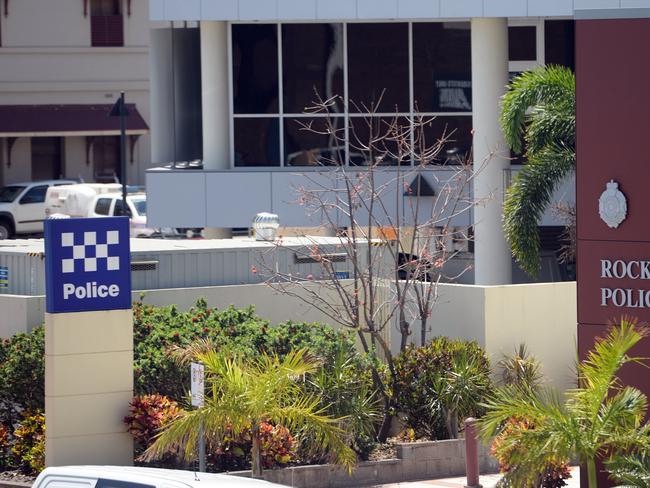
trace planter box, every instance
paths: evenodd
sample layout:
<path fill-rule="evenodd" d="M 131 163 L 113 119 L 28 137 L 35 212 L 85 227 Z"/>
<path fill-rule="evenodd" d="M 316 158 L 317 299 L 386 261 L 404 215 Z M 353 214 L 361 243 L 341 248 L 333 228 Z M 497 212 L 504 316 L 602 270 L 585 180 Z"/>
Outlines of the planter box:
<path fill-rule="evenodd" d="M 299 488 L 339 488 L 363 485 L 373 485 L 465 475 L 465 439 L 452 440 L 397 444 L 397 459 L 363 462 L 356 466 L 350 476 L 345 469 L 338 466 L 324 465 L 301 466 L 264 471 L 264 479 L 271 482 Z M 479 463 L 481 473 L 493 473 L 498 471 L 498 461 L 489 455 L 489 448 L 479 444 Z M 242 476 L 251 476 L 250 471 L 230 473 Z"/>

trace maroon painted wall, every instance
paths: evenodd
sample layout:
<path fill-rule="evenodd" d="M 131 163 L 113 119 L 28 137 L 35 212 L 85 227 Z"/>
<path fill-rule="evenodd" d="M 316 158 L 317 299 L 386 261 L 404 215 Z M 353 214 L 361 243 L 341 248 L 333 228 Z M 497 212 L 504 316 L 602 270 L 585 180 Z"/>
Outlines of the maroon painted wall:
<path fill-rule="evenodd" d="M 650 26 L 650 19 L 582 20 L 576 22 L 577 136 L 577 185 L 578 249 L 577 253 L 578 299 L 578 345 L 580 356 L 584 357 L 596 338 L 605 334 L 608 324 L 625 314 L 650 323 L 650 279 L 641 279 L 642 263 L 630 265 L 632 274 L 640 279 L 603 277 L 601 260 L 650 261 L 650 157 L 647 150 L 650 144 Z M 617 229 L 609 228 L 600 218 L 598 208 L 599 198 L 612 178 L 619 183 L 619 189 L 627 198 L 627 218 Z M 641 388 L 650 397 L 650 375 L 647 370 L 639 366 L 627 368 L 622 375 L 624 382 Z M 630 302 L 616 304 L 610 299 L 603 304 L 602 288 L 632 290 Z M 634 353 L 650 358 L 650 339 L 646 339 Z M 642 307 L 636 307 L 639 290 L 649 291 L 648 302 Z M 614 486 L 603 477 L 600 486 Z"/>

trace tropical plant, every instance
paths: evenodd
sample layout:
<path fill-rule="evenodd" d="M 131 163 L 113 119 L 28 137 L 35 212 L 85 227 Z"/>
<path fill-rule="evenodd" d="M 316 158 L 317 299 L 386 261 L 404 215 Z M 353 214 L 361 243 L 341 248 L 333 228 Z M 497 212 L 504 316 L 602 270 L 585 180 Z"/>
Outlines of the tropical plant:
<path fill-rule="evenodd" d="M 489 361 L 483 349 L 474 341 L 453 340 L 446 337 L 437 337 L 424 347 L 408 346 L 395 360 L 398 397 L 396 402 L 405 416 L 406 427 L 414 429 L 416 437 L 425 437 L 433 439 L 457 438 L 459 421 L 464 417 L 481 415 L 482 411 L 481 402 L 487 399 L 490 388 L 490 368 Z"/>
<path fill-rule="evenodd" d="M 158 431 L 168 423 L 181 415 L 182 411 L 176 402 L 162 395 L 153 394 L 134 397 L 129 405 L 129 413 L 123 420 L 140 449 L 145 449 L 149 447 Z"/>
<path fill-rule="evenodd" d="M 320 406 L 332 417 L 344 418 L 342 425 L 348 437 L 348 443 L 363 460 L 367 460 L 371 450 L 376 444 L 375 434 L 382 418 L 381 411 L 381 406 L 372 384 L 372 378 L 365 366 L 365 361 L 340 349 L 333 359 L 321 367 L 316 373 L 309 376 L 307 383 L 307 391 L 312 392 L 320 401 Z"/>
<path fill-rule="evenodd" d="M 43 412 L 37 411 L 35 412 L 24 412 L 22 420 L 14 432 L 14 440 L 12 448 L 12 453 L 20 469 L 27 474 L 39 473 L 45 466 L 45 418 Z"/>
<path fill-rule="evenodd" d="M 532 389 L 536 389 L 541 385 L 543 378 L 539 361 L 530 355 L 525 344 L 521 343 L 512 355 L 504 355 L 497 365 L 501 370 L 501 380 L 504 385 L 516 385 Z"/>
<path fill-rule="evenodd" d="M 520 154 L 525 150 L 527 162 L 513 180 L 504 200 L 504 230 L 515 258 L 528 274 L 536 276 L 539 270 L 540 241 L 537 226 L 557 186 L 575 167 L 575 76 L 569 68 L 558 66 L 546 66 L 522 73 L 513 79 L 503 99 L 500 121 L 506 142 L 514 152 Z"/>
<path fill-rule="evenodd" d="M 250 428 L 252 432 L 252 461 L 253 475 L 259 477 L 262 473 L 261 435 L 260 427 L 263 422 L 286 427 L 289 431 L 311 436 L 323 450 L 329 452 L 333 461 L 342 464 L 351 469 L 356 460 L 355 452 L 345 443 L 345 433 L 340 426 L 343 419 L 328 417 L 315 396 L 304 393 L 301 383 L 303 376 L 317 371 L 320 363 L 305 350 L 291 351 L 282 359 L 276 355 L 261 354 L 254 358 L 218 351 L 208 343 L 203 342 L 194 345 L 185 351 L 184 359 L 201 362 L 205 367 L 207 391 L 204 407 L 186 412 L 168 425 L 157 437 L 154 443 L 145 453 L 144 458 L 150 460 L 158 458 L 170 451 L 177 451 L 182 458 L 190 460 L 195 458 L 199 432 L 203 427 L 207 442 L 219 443 L 229 429 L 236 435 Z"/>
<path fill-rule="evenodd" d="M 499 434 L 510 419 L 526 419 L 535 425 L 534 429 L 513 427 L 509 435 L 503 442 L 505 447 L 515 446 L 508 462 L 511 468 L 506 475 L 516 487 L 530 487 L 539 474 L 543 473 L 550 459 L 576 459 L 586 466 L 589 488 L 597 488 L 597 462 L 616 453 L 650 447 L 650 425 L 643 423 L 647 408 L 647 397 L 636 388 L 621 385 L 617 373 L 623 365 L 643 361 L 627 354 L 647 333 L 647 329 L 624 317 L 619 325 L 612 326 L 607 336 L 596 341 L 594 348 L 578 366 L 579 387 L 566 392 L 566 400 L 562 401 L 560 395 L 548 389 L 532 390 L 515 384 L 498 389 L 486 405 L 487 413 L 480 421 L 482 435 L 487 439 Z"/>
<path fill-rule="evenodd" d="M 611 478 L 618 482 L 624 483 L 617 488 L 647 488 L 650 484 L 650 452 L 637 453 L 615 456 L 611 461 L 606 464 L 608 470 Z"/>

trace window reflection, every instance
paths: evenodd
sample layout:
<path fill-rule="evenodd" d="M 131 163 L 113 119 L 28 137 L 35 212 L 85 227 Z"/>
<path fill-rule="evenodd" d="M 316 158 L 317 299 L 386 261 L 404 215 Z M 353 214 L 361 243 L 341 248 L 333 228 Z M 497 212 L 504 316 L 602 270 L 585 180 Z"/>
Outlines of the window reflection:
<path fill-rule="evenodd" d="M 345 129 L 343 117 L 333 117 L 329 119 L 323 118 L 296 118 L 298 119 L 288 118 L 284 121 L 284 128 L 285 140 L 284 144 L 285 156 L 285 166 L 329 166 L 344 163 L 345 159 Z"/>
<path fill-rule="evenodd" d="M 400 164 L 411 164 L 410 143 L 410 127 L 409 120 L 405 117 L 376 117 L 372 118 L 361 116 L 350 118 L 349 143 L 349 165 L 367 166 L 372 163 L 380 165 L 394 166 Z"/>
<path fill-rule="evenodd" d="M 234 122 L 235 166 L 279 166 L 280 162 L 279 153 L 279 118 L 236 118 Z"/>
<path fill-rule="evenodd" d="M 409 71 L 408 24 L 402 23 L 371 23 L 367 24 L 348 24 L 347 38 L 348 42 L 348 87 L 351 112 L 365 112 L 361 104 L 371 105 L 380 103 L 377 111 L 386 113 L 409 112 Z"/>
<path fill-rule="evenodd" d="M 269 114 L 278 112 L 278 64 L 277 41 L 277 26 L 264 24 L 234 24 L 232 28 L 232 52 L 234 112 L 249 114 Z"/>
<path fill-rule="evenodd" d="M 414 102 L 417 110 L 423 112 L 452 112 L 471 111 L 471 37 L 470 24 L 466 22 L 439 22 L 437 23 L 413 23 L 413 32 Z"/>
<path fill-rule="evenodd" d="M 512 26 L 508 28 L 509 61 L 535 61 L 537 57 L 536 42 L 536 26 Z"/>
<path fill-rule="evenodd" d="M 304 112 L 306 108 L 313 106 L 317 92 L 321 99 L 328 100 L 336 96 L 341 97 L 344 93 L 343 86 L 343 24 L 284 24 L 282 28 L 283 72 L 283 91 L 284 113 L 299 114 Z M 339 99 L 333 110 L 339 112 L 343 110 L 342 100 Z"/>
<path fill-rule="evenodd" d="M 446 165 L 456 165 L 468 162 L 471 156 L 472 140 L 472 119 L 471 115 L 464 116 L 440 116 L 433 118 L 425 118 L 427 123 L 420 130 L 415 130 L 415 150 L 419 153 L 418 147 L 428 148 L 432 147 L 444 138 L 445 140 L 435 158 L 429 164 Z"/>

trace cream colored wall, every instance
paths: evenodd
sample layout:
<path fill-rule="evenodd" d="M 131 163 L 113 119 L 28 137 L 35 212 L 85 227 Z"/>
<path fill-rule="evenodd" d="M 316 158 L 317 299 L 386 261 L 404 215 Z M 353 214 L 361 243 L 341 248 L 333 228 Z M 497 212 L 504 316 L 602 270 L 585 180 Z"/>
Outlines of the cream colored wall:
<path fill-rule="evenodd" d="M 576 282 L 560 283 L 484 287 L 471 285 L 457 285 L 441 284 L 438 290 L 439 298 L 431 313 L 429 337 L 443 335 L 451 337 L 476 340 L 485 347 L 495 365 L 505 353 L 511 353 L 519 343 L 524 342 L 532 354 L 539 359 L 550 384 L 565 389 L 572 385 L 576 350 Z M 331 323 L 335 325 L 330 317 L 296 297 L 281 294 L 264 284 L 157 290 L 145 291 L 144 303 L 155 305 L 175 304 L 181 309 L 189 309 L 199 297 L 207 298 L 208 304 L 222 309 L 232 304 L 237 307 L 255 306 L 258 314 L 274 323 L 290 320 Z M 14 331 L 28 331 L 42 321 L 43 297 L 24 297 L 0 295 L 0 308 L 9 311 L 8 316 L 15 315 L 12 319 L 0 318 L 0 337 L 9 337 Z M 398 353 L 400 336 L 394 323 L 386 332 L 393 354 Z M 411 342 L 419 343 L 419 331 L 414 320 Z M 138 300 L 141 292 L 133 292 L 132 300 Z M 20 304 L 28 300 L 27 306 Z M 27 313 L 21 312 L 26 307 Z"/>
<path fill-rule="evenodd" d="M 0 18 L 2 42 L 0 50 L 0 104 L 113 104 L 121 91 L 125 91 L 128 104 L 133 102 L 149 125 L 150 108 L 149 89 L 149 35 L 148 0 L 131 0 L 132 16 L 124 15 L 125 47 L 96 48 L 90 46 L 90 17 L 84 18 L 82 0 L 15 0 L 9 2 L 9 16 Z M 134 154 L 136 163 L 128 166 L 129 183 L 144 184 L 144 173 L 151 164 L 150 140 L 148 135 L 140 137 Z M 29 178 L 32 169 L 18 168 L 4 172 L 5 183 Z M 84 167 L 78 167 L 76 162 L 66 166 L 67 175 L 76 176 Z M 31 154 L 21 154 L 21 159 L 31 161 Z"/>
<path fill-rule="evenodd" d="M 552 385 L 562 390 L 575 386 L 575 364 L 577 356 L 577 306 L 575 282 L 560 282 L 539 284 L 486 287 L 485 329 L 486 333 L 485 347 L 496 363 L 504 353 L 511 354 L 519 343 L 525 343 L 530 353 L 540 361 L 543 372 Z"/>
<path fill-rule="evenodd" d="M 46 440 L 46 466 L 57 466 L 73 464 L 98 464 L 129 465 L 133 464 L 133 442 L 130 434 L 126 432 L 122 420 L 128 409 L 128 405 L 133 395 L 133 321 L 131 309 L 107 311 L 57 314 L 45 314 L 45 413 L 47 421 Z"/>

